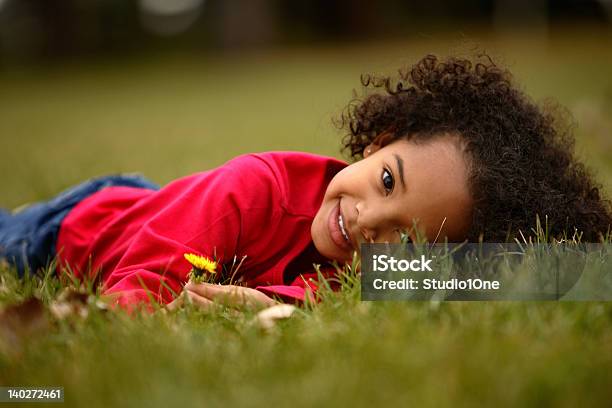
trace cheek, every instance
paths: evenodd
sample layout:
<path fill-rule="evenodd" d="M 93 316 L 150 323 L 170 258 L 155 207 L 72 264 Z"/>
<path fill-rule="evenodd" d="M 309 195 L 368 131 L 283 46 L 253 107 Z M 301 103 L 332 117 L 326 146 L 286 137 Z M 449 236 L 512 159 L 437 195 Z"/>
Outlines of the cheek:
<path fill-rule="evenodd" d="M 344 194 L 350 194 L 354 189 L 356 184 L 359 184 L 363 179 L 359 166 L 356 163 L 345 168 L 334 176 L 334 177 L 329 184 L 325 196 L 330 198 Z"/>
<path fill-rule="evenodd" d="M 424 231 L 428 238 L 432 240 L 439 234 L 440 238 L 446 236 L 453 240 L 459 239 L 461 240 L 463 236 L 464 225 L 469 222 L 469 217 L 459 213 L 455 209 L 441 208 L 438 211 L 432 212 L 425 208 L 421 213 L 422 215 L 419 224 L 421 230 Z"/>

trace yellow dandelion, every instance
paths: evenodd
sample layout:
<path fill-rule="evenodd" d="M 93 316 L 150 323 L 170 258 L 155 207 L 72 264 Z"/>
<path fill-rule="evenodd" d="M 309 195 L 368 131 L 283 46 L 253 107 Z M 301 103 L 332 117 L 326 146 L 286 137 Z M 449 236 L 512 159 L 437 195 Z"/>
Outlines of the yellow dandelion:
<path fill-rule="evenodd" d="M 191 253 L 185 253 L 184 258 L 196 269 L 202 271 L 206 271 L 212 274 L 216 273 L 217 263 L 210 259 L 206 257 Z"/>

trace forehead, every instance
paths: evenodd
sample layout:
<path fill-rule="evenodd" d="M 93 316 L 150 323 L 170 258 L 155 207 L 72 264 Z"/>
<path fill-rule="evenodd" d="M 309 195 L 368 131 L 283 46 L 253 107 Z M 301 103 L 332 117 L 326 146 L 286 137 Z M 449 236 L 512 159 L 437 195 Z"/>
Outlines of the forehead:
<path fill-rule="evenodd" d="M 470 206 L 470 195 L 468 189 L 468 169 L 466 160 L 458 141 L 454 138 L 450 136 L 434 139 L 430 141 L 418 143 L 401 140 L 387 146 L 389 149 L 387 157 L 393 160 L 392 166 L 396 166 L 396 160 L 393 156 L 397 155 L 402 159 L 406 189 L 405 194 L 398 183 L 398 187 L 402 193 L 398 198 L 398 209 L 403 215 L 403 221 L 411 225 L 413 218 L 418 218 L 427 231 L 428 236 L 432 233 L 436 234 L 446 217 L 445 230 L 449 236 L 455 235 L 464 229 Z"/>
<path fill-rule="evenodd" d="M 418 180 L 413 180 L 413 188 L 442 187 L 451 190 L 458 185 L 467 181 L 467 164 L 463 153 L 460 148 L 458 143 L 453 137 L 439 137 L 430 141 L 422 142 L 417 142 L 401 140 L 389 146 L 395 148 L 392 153 L 403 159 L 405 171 L 408 178 L 412 175 L 419 175 Z"/>

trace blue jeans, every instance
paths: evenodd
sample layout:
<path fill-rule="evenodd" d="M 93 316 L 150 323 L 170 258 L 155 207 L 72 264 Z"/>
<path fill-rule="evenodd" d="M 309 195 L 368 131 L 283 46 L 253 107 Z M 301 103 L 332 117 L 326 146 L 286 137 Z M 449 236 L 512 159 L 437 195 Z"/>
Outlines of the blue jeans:
<path fill-rule="evenodd" d="M 46 267 L 54 258 L 57 239 L 61 223 L 65 216 L 82 200 L 106 187 L 113 186 L 124 186 L 157 190 L 159 186 L 139 175 L 126 174 L 128 175 L 114 175 L 90 179 L 64 191 L 50 200 L 29 205 L 20 211 L 13 213 L 0 209 L 0 259 L 5 258 L 8 262 L 16 267 L 20 277 L 24 276 L 25 272 L 35 273 L 38 269 Z"/>

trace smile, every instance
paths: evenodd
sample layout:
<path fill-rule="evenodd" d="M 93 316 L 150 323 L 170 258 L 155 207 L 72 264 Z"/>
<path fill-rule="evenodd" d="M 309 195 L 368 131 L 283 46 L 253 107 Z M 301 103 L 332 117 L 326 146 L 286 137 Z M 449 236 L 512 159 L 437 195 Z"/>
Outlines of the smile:
<path fill-rule="evenodd" d="M 342 234 L 348 243 L 350 243 L 350 238 L 348 234 L 345 229 L 344 222 L 342 216 L 342 214 L 339 214 L 338 217 L 338 223 Z"/>
<path fill-rule="evenodd" d="M 328 221 L 328 228 L 330 237 L 334 244 L 344 251 L 349 252 L 353 251 L 353 247 L 348 230 L 348 226 L 345 221 L 341 213 L 340 208 L 340 203 L 338 203 L 330 214 Z"/>

